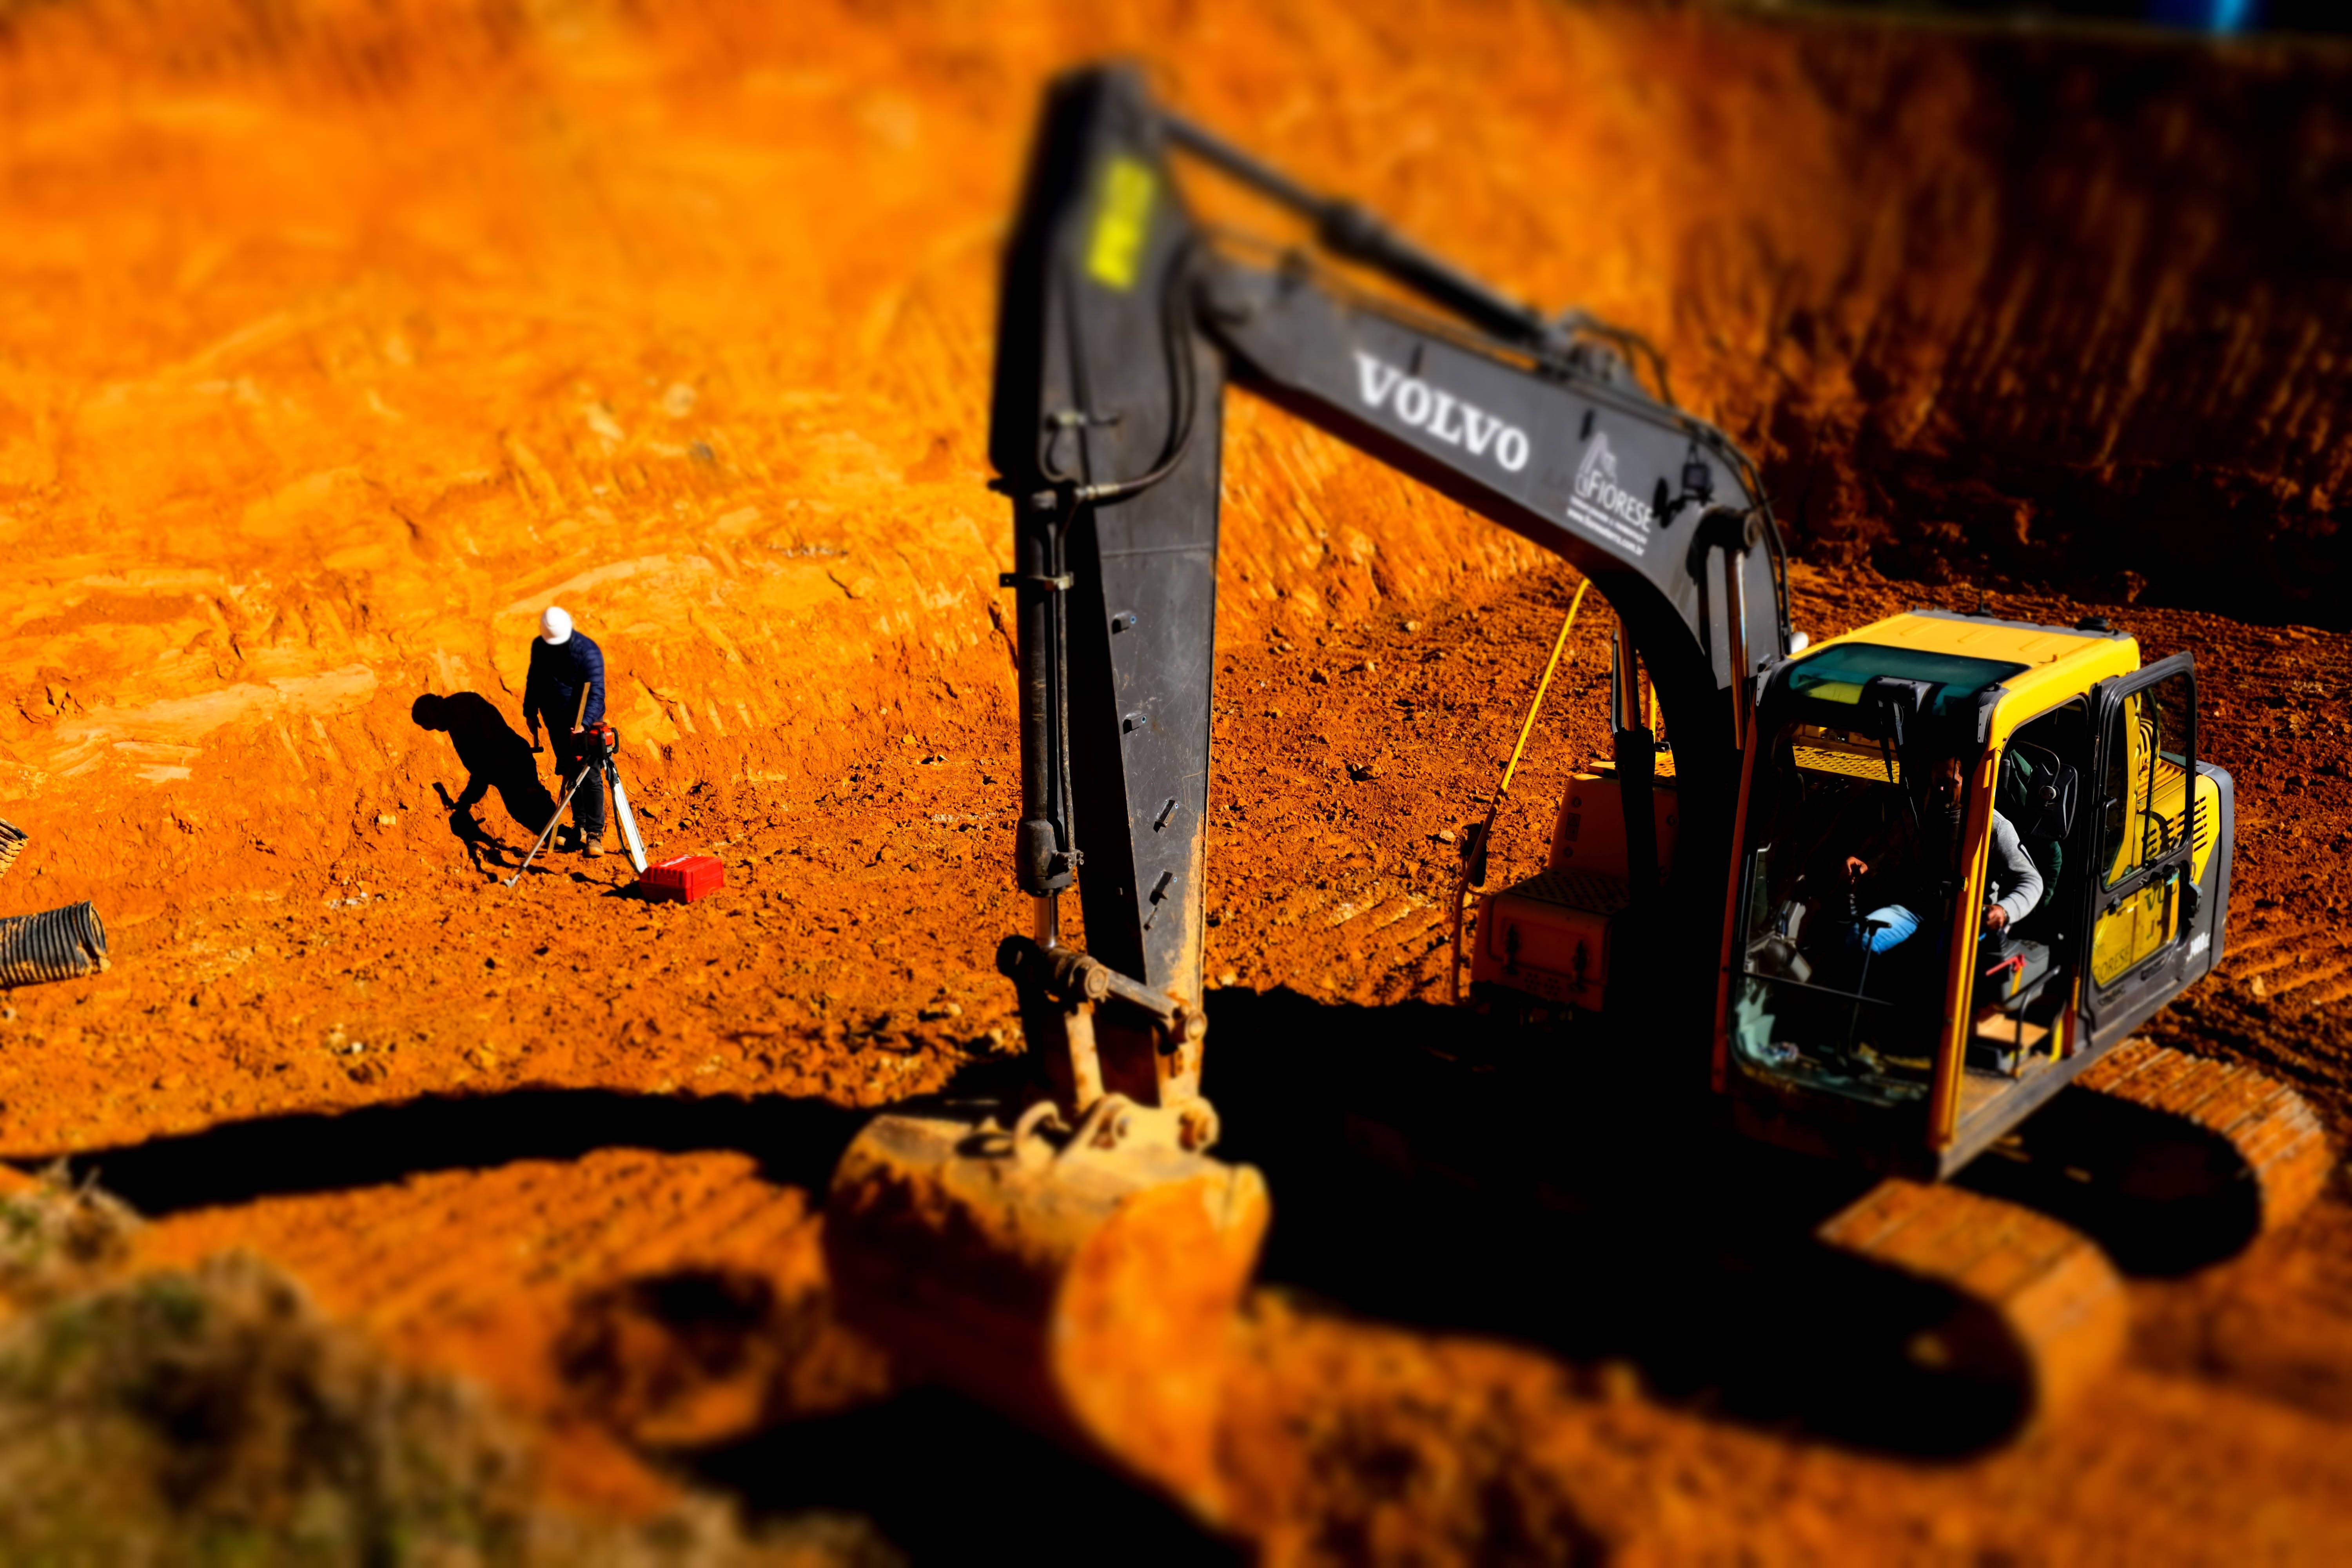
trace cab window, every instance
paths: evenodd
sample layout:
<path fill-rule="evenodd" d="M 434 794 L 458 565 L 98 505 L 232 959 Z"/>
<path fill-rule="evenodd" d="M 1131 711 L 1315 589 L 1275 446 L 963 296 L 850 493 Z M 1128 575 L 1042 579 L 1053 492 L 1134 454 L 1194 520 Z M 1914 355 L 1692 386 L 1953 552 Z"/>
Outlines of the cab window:
<path fill-rule="evenodd" d="M 1957 924 L 1955 903 L 1973 847 L 1962 843 L 1969 760 L 1914 752 L 1907 772 L 1889 743 L 1864 732 L 1791 723 L 1782 727 L 1758 767 L 1743 861 L 1745 904 L 1731 1024 L 1734 1048 L 1750 1070 L 1882 1104 L 1918 1101 L 1927 1095 L 1943 1023 L 1947 960 Z"/>

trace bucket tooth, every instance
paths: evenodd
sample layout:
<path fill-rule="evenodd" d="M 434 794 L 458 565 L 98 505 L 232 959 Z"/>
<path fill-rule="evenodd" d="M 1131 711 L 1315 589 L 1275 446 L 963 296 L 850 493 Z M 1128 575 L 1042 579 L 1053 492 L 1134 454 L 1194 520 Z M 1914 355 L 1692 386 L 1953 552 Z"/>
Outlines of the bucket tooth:
<path fill-rule="evenodd" d="M 1822 1226 L 1816 1237 L 1836 1251 L 1944 1291 L 1949 1310 L 1921 1327 L 1913 1342 L 1914 1357 L 1958 1381 L 2014 1389 L 2023 1423 L 2062 1413 L 2115 1366 L 2127 1341 L 2128 1310 L 2119 1278 L 2095 1243 L 2059 1222 L 2017 1205 L 1952 1186 L 1890 1178 Z"/>
<path fill-rule="evenodd" d="M 852 1143 L 836 1172 L 826 1204 L 826 1252 L 844 1316 L 911 1367 L 1159 1488 L 1214 1525 L 1226 1514 L 1216 1463 L 1216 1433 L 1230 1363 L 1235 1310 L 1252 1272 L 1270 1213 L 1265 1185 L 1256 1170 L 1205 1157 L 1216 1123 L 1205 1101 L 1153 1110 L 1109 1094 L 1070 1128 L 1046 1100 L 1013 1118 L 999 1105 L 947 1104 L 878 1116 Z"/>
<path fill-rule="evenodd" d="M 2252 1068 L 2197 1058 L 2137 1037 L 2124 1043 L 2082 1074 L 2074 1087 L 2189 1124 L 2228 1147 L 2227 1169 L 2171 1173 L 2176 1184 L 2192 1186 L 2251 1183 L 2256 1190 L 2260 1230 L 2265 1234 L 2292 1221 L 2320 1194 L 2334 1160 L 2317 1114 L 2297 1092 Z M 2184 1191 L 2182 1196 L 2207 1197 L 2205 1191 Z"/>

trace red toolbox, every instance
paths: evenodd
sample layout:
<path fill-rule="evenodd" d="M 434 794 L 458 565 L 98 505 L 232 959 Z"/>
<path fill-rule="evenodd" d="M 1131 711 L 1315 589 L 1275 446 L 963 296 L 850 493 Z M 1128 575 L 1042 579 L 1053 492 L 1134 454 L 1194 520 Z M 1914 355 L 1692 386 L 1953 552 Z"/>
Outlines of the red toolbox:
<path fill-rule="evenodd" d="M 639 878 L 639 884 L 653 899 L 691 902 L 724 887 L 724 871 L 721 860 L 709 855 L 681 855 L 651 864 Z"/>

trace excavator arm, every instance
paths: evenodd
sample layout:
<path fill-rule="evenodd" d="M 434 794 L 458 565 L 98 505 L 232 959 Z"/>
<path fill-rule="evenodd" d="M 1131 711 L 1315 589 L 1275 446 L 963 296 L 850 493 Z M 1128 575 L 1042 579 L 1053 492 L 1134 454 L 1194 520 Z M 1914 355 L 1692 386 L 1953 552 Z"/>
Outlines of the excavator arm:
<path fill-rule="evenodd" d="M 1153 102 L 1133 72 L 1098 68 L 1063 78 L 1051 91 L 1003 276 L 991 455 L 1013 505 L 1024 793 L 1014 871 L 1039 910 L 1034 942 L 1008 944 L 1003 959 L 1023 989 L 1026 1029 L 1074 1111 L 1106 1087 L 1146 1103 L 1180 1103 L 1198 1093 L 1206 838 L 1222 404 L 1227 384 L 1243 385 L 1560 556 L 1594 580 L 1646 665 L 1676 738 L 1686 827 L 1662 908 L 1688 911 L 1710 935 L 1680 951 L 1712 951 L 1750 681 L 1790 645 L 1777 535 L 1751 465 L 1718 430 L 1654 395 L 1630 371 L 1640 341 L 1578 316 L 1549 321 L 1401 238 L 1360 208 L 1321 197 Z M 1209 231 L 1191 216 L 1172 173 L 1181 160 L 1238 181 L 1311 223 L 1320 249 L 1386 282 L 1392 295 L 1355 285 L 1300 249 L 1284 252 Z M 1057 896 L 1076 883 L 1090 957 L 1157 1000 L 1147 1009 L 1113 998 L 1068 1033 L 1076 994 L 1045 955 L 1060 951 Z M 1620 701 L 1617 753 L 1627 788 L 1645 788 L 1653 747 L 1637 706 Z M 1655 867 L 1655 845 L 1634 844 L 1635 863 Z M 1628 807 L 1637 834 L 1651 814 Z"/>
<path fill-rule="evenodd" d="M 1634 646 L 1619 649 L 1621 678 L 1644 659 L 1675 734 L 1683 827 L 1661 898 L 1655 843 L 1628 847 L 1661 938 L 1636 945 L 1680 963 L 1715 963 L 1749 682 L 1789 646 L 1769 516 L 1749 466 L 1720 434 L 1636 384 L 1626 365 L 1633 340 L 1578 318 L 1549 322 L 1399 238 L 1358 209 L 1321 199 L 1154 105 L 1130 72 L 1088 69 L 1054 85 L 1004 265 L 991 453 L 1014 516 L 1023 793 L 1015 874 L 1036 905 L 1035 929 L 1000 946 L 1049 1094 L 906 1106 L 874 1120 L 845 1152 L 828 1197 L 825 1238 L 842 1310 L 909 1364 L 1157 1485 L 1213 1521 L 1228 1505 L 1216 1435 L 1231 1322 L 1271 1212 L 1256 1171 L 1208 1157 L 1219 1128 L 1201 1088 L 1205 877 L 1222 416 L 1227 384 L 1242 384 L 1558 553 L 1601 586 Z M 1172 175 L 1180 157 L 1242 181 L 1313 222 L 1321 248 L 1369 273 L 1392 293 L 1351 285 L 1307 258 L 1212 234 L 1192 217 Z M 1655 754 L 1631 681 L 1618 682 L 1616 752 L 1632 823 Z M 1654 991 L 1701 1029 L 1715 987 L 1704 975 Z M 1076 890 L 1085 947 L 1063 940 L 1061 894 Z"/>

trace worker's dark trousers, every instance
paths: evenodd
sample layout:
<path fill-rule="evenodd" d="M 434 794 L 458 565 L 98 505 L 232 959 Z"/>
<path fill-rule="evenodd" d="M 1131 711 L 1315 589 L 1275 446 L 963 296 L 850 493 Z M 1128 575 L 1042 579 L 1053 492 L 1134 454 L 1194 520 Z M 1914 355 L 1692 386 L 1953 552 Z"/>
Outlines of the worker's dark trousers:
<path fill-rule="evenodd" d="M 572 815 L 583 846 L 602 841 L 605 825 L 605 784 L 601 772 L 581 784 L 572 802 Z M 558 788 L 559 798 L 585 763 L 584 737 L 565 733 L 552 737 L 563 782 Z"/>

